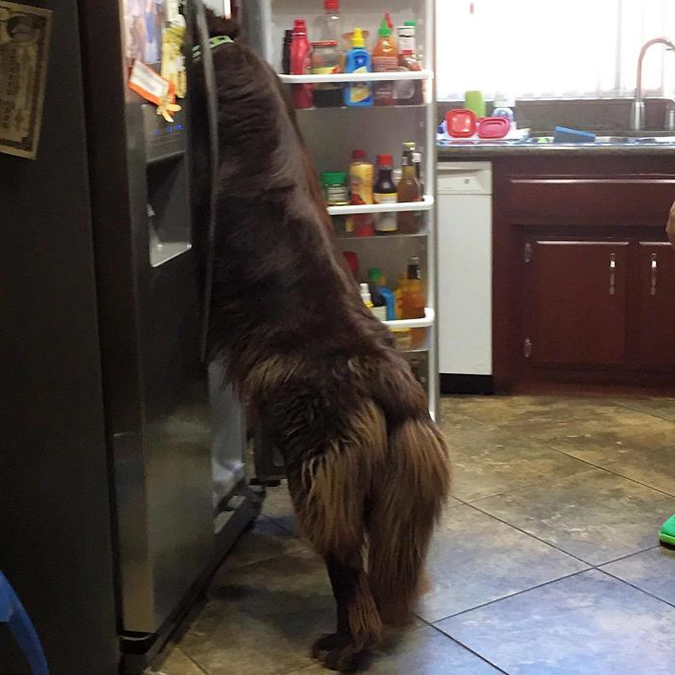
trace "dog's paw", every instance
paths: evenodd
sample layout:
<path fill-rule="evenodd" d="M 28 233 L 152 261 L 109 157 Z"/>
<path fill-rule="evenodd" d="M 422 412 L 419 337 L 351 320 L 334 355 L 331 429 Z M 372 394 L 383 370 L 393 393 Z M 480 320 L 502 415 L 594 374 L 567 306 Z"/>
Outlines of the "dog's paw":
<path fill-rule="evenodd" d="M 323 661 L 325 668 L 343 673 L 352 673 L 357 671 L 362 658 L 363 652 L 357 650 L 353 644 L 347 644 L 347 645 L 330 650 L 326 655 Z"/>
<path fill-rule="evenodd" d="M 348 638 L 337 633 L 323 635 L 314 642 L 311 652 L 312 658 L 316 659 L 320 659 L 323 653 L 343 648 L 349 644 L 349 640 Z"/>

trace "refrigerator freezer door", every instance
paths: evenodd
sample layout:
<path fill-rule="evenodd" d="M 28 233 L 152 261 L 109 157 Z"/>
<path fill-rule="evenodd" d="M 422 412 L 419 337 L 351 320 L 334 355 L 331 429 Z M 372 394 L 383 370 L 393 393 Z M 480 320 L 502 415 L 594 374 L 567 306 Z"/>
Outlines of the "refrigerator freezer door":
<path fill-rule="evenodd" d="M 157 633 L 210 563 L 213 551 L 213 520 L 211 452 L 211 419 L 206 368 L 199 355 L 201 298 L 195 250 L 191 247 L 189 145 L 187 107 L 169 124 L 155 114 L 155 110 L 128 88 L 124 35 L 128 19 L 117 3 L 83 0 L 88 112 L 96 258 L 106 420 L 115 476 L 116 518 L 123 632 L 142 636 Z M 144 17 L 153 24 L 165 3 L 152 2 L 152 15 Z"/>

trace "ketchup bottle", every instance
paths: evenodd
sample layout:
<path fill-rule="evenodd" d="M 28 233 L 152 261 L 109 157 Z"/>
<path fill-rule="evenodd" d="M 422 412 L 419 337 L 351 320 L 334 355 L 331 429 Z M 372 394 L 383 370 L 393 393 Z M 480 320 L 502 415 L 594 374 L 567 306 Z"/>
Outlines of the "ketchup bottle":
<path fill-rule="evenodd" d="M 294 75 L 305 75 L 309 73 L 310 69 L 310 47 L 307 35 L 306 20 L 297 19 L 294 23 L 293 39 L 291 49 L 291 73 Z M 295 107 L 300 109 L 311 108 L 313 104 L 312 91 L 312 86 L 308 84 L 298 84 L 293 86 L 293 98 Z"/>

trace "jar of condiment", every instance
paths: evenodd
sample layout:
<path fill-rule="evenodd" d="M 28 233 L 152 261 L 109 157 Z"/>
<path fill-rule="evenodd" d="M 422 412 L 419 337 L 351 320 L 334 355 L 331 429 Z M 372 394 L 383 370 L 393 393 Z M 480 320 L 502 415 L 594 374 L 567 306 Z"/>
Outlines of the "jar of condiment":
<path fill-rule="evenodd" d="M 336 41 L 329 40 L 310 43 L 312 47 L 310 69 L 311 74 L 328 76 L 339 72 L 340 56 L 338 50 L 338 45 Z M 342 105 L 342 83 L 318 83 L 314 87 L 313 97 L 314 107 L 338 107 Z"/>
<path fill-rule="evenodd" d="M 350 199 L 348 181 L 348 172 L 344 171 L 338 171 L 336 172 L 325 172 L 321 174 L 321 180 L 323 188 L 324 196 L 327 206 L 349 205 Z"/>

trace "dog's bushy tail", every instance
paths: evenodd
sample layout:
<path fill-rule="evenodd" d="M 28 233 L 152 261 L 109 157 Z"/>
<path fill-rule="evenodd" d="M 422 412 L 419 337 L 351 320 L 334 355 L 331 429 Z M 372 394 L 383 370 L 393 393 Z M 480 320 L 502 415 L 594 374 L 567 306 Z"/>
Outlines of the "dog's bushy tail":
<path fill-rule="evenodd" d="M 439 431 L 429 418 L 410 418 L 390 433 L 388 451 L 383 474 L 377 479 L 372 493 L 374 501 L 369 527 L 369 574 L 372 591 L 383 622 L 392 625 L 401 625 L 408 621 L 420 591 L 422 570 L 434 524 L 442 509 L 450 487 L 450 472 L 447 448 Z"/>

